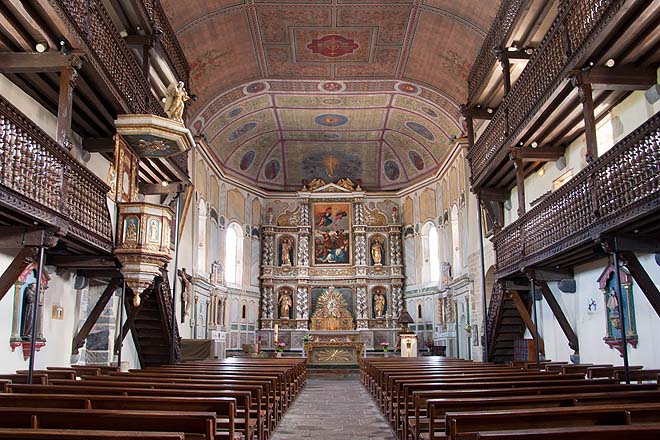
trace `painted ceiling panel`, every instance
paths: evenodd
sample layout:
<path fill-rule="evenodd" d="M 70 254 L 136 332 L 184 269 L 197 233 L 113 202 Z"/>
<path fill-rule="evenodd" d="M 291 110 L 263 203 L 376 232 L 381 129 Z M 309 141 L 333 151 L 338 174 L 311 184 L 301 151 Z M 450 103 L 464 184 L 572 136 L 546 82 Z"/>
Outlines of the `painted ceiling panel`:
<path fill-rule="evenodd" d="M 210 140 L 220 166 L 262 187 L 281 190 L 298 189 L 302 178 L 314 178 L 313 172 L 328 174 L 322 167 L 355 159 L 349 174 L 369 189 L 397 189 L 422 178 L 437 168 L 446 157 L 448 144 L 457 136 L 464 135 L 458 106 L 466 99 L 466 79 L 472 63 L 501 0 L 477 1 L 436 0 L 286 0 L 193 0 L 185 2 L 162 1 L 192 68 L 190 90 L 199 98 L 187 106 L 187 120 L 194 131 Z M 308 166 L 300 165 L 307 158 Z"/>

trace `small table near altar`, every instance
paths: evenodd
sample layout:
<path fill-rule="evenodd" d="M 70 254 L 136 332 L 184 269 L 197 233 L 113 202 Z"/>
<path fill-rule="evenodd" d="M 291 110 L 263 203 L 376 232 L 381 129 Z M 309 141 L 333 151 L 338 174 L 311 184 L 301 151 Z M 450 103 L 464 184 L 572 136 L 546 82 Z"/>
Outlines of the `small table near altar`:
<path fill-rule="evenodd" d="M 365 343 L 358 341 L 309 341 L 304 343 L 304 348 L 307 355 L 307 364 L 313 366 L 350 366 L 357 365 L 359 358 L 364 355 Z"/>

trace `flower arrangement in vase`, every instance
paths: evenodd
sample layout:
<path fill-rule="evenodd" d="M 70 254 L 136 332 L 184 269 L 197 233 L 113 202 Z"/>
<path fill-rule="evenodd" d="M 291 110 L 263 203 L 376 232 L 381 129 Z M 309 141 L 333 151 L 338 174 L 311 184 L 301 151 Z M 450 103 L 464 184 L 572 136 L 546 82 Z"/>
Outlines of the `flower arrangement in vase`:
<path fill-rule="evenodd" d="M 388 351 L 389 343 L 387 342 L 381 342 L 381 344 L 380 344 L 382 348 L 384 353 L 387 353 Z"/>
<path fill-rule="evenodd" d="M 284 350 L 284 348 L 286 344 L 283 342 L 279 342 L 277 345 L 277 350 L 276 357 L 281 357 Z"/>

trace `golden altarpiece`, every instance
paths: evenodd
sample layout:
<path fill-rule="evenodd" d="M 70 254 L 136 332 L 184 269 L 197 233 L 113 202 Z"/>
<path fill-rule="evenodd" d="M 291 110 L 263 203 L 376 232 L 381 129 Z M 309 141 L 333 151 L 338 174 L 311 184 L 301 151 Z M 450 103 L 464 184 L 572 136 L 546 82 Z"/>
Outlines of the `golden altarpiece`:
<path fill-rule="evenodd" d="M 398 213 L 398 201 L 381 196 L 370 196 L 347 178 L 335 183 L 328 183 L 315 179 L 294 195 L 267 201 L 266 217 L 262 229 L 261 294 L 261 343 L 263 348 L 273 348 L 275 340 L 284 343 L 287 349 L 303 350 L 305 340 L 309 351 L 309 342 L 356 346 L 359 355 L 365 349 L 379 348 L 384 341 L 393 347 L 397 344 L 398 330 L 397 320 L 402 307 L 403 278 L 401 247 L 401 226 Z"/>

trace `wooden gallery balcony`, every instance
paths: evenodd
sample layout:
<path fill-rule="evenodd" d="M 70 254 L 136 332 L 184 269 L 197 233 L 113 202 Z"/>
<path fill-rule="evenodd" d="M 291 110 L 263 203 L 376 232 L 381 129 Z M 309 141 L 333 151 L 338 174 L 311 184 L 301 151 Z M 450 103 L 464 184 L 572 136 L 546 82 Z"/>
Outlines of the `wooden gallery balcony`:
<path fill-rule="evenodd" d="M 109 254 L 112 250 L 111 219 L 106 201 L 107 185 L 74 159 L 64 147 L 56 142 L 4 98 L 0 96 L 0 225 L 21 225 L 53 228 L 70 249 L 89 252 Z"/>
<path fill-rule="evenodd" d="M 660 209 L 660 113 L 656 113 L 653 117 L 584 169 L 568 182 L 514 222 L 493 236 L 493 240 L 496 257 L 496 279 L 506 278 L 536 266 L 559 268 L 569 268 L 594 258 L 602 250 L 597 242 L 607 237 L 637 234 L 641 237 L 658 235 L 660 228 L 658 213 Z"/>
<path fill-rule="evenodd" d="M 538 45 L 526 49 L 519 45 L 503 47 L 515 43 L 518 34 L 525 34 L 530 21 L 522 20 L 520 3 L 510 0 L 502 5 L 512 8 L 507 15 L 503 11 L 498 16 L 504 29 L 490 32 L 470 77 L 470 99 L 466 107 L 469 130 L 473 119 L 489 119 L 488 125 L 472 146 L 467 156 L 471 167 L 471 184 L 476 194 L 485 189 L 498 194 L 503 194 L 520 185 L 525 176 L 549 160 L 556 160 L 563 155 L 567 146 L 581 136 L 586 135 L 589 160 L 596 158 L 595 122 L 633 90 L 646 89 L 656 82 L 656 69 L 660 60 L 658 32 L 660 14 L 660 2 L 649 0 L 578 0 L 543 2 L 554 7 L 539 15 L 535 26 L 545 27 L 550 18 L 554 18 Z M 513 49 L 514 56 L 521 59 L 527 54 L 529 59 L 514 64 L 508 60 L 501 72 L 493 68 L 494 56 L 488 55 L 489 46 L 499 47 L 500 54 L 505 57 Z M 516 48 L 523 49 L 524 53 L 516 55 Z"/>

